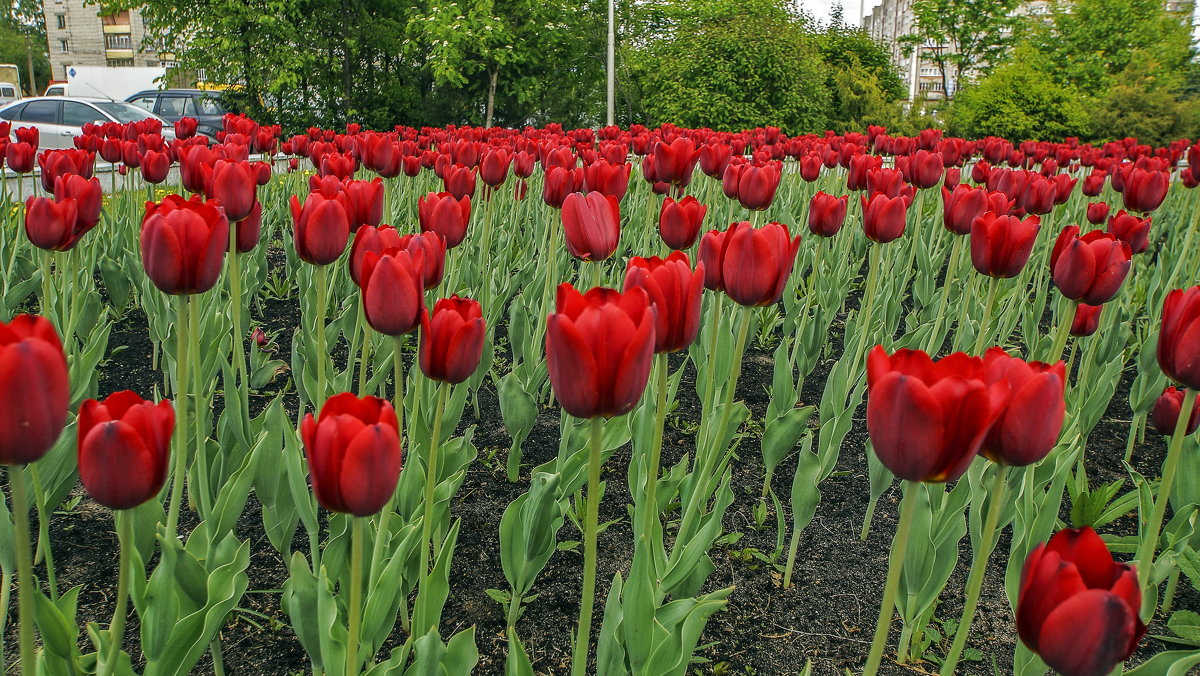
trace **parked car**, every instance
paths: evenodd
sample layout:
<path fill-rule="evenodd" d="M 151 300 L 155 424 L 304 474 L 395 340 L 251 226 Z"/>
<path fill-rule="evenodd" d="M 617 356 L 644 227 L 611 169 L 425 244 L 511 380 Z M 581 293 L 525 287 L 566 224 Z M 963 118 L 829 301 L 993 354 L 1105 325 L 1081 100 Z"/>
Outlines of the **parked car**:
<path fill-rule="evenodd" d="M 13 129 L 23 126 L 36 126 L 39 130 L 41 148 L 74 148 L 73 138 L 82 134 L 82 125 L 89 123 L 117 122 L 122 124 L 158 117 L 130 103 L 109 100 L 59 96 L 27 98 L 0 108 L 0 118 L 12 122 Z M 163 120 L 163 136 L 168 139 L 174 139 L 173 125 Z"/>
<path fill-rule="evenodd" d="M 214 92 L 197 89 L 171 89 L 167 90 L 148 90 L 140 92 L 125 100 L 130 103 L 142 108 L 172 123 L 186 116 L 198 119 L 198 133 L 215 138 L 217 132 L 223 128 L 222 117 L 228 112 Z"/>
<path fill-rule="evenodd" d="M 8 82 L 0 82 L 0 105 L 4 105 L 20 99 L 20 93 L 17 86 L 15 84 Z"/>

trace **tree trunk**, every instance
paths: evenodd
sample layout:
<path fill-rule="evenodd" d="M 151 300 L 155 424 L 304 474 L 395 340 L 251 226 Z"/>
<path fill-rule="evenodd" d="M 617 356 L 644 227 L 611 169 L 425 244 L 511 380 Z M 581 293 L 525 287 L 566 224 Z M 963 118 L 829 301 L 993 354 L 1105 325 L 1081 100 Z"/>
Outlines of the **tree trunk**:
<path fill-rule="evenodd" d="M 26 44 L 26 49 L 28 76 L 28 81 L 27 88 L 31 97 L 38 96 L 34 67 L 34 63 L 32 53 L 32 48 L 30 43 L 27 39 Z"/>
<path fill-rule="evenodd" d="M 489 82 L 485 118 L 485 127 L 491 127 L 493 123 L 494 106 L 498 75 L 498 65 L 492 64 L 489 68 Z"/>

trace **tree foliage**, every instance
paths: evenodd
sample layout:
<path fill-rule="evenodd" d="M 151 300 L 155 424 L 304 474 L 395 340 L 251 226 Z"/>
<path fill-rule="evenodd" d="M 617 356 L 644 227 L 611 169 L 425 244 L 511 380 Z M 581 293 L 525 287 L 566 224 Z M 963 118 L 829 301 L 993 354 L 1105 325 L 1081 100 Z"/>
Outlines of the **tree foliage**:
<path fill-rule="evenodd" d="M 999 136 L 1012 139 L 1056 140 L 1071 136 L 1088 136 L 1090 125 L 1083 95 L 1072 87 L 1055 84 L 1024 59 L 1019 57 L 997 68 L 980 82 L 961 91 L 952 108 L 950 128 L 952 133 L 968 137 Z"/>
<path fill-rule="evenodd" d="M 1012 43 L 1013 29 L 1018 21 L 1014 11 L 1023 0 L 913 0 L 914 31 L 900 39 L 910 53 L 923 49 L 924 56 L 938 65 L 947 98 L 953 98 L 957 85 L 969 71 L 987 72 L 995 64 L 1001 61 Z"/>

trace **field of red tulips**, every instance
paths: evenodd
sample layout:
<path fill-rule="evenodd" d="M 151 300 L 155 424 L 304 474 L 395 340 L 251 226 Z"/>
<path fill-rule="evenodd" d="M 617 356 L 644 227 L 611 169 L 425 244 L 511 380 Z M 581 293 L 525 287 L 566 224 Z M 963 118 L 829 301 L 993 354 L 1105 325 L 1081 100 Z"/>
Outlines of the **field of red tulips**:
<path fill-rule="evenodd" d="M 151 122 L 86 127 L 72 149 L 40 150 L 37 130 L 0 127 L 6 174 L 0 190 L 0 463 L 5 466 L 0 516 L 0 612 L 5 670 L 25 674 L 246 674 L 411 675 L 960 674 L 1184 676 L 1200 664 L 1200 253 L 1200 144 L 1080 143 L 889 136 L 886 131 L 787 137 L 777 130 L 490 128 L 311 129 L 297 136 L 230 114 L 218 139 L 202 137 L 185 117 L 169 142 Z"/>

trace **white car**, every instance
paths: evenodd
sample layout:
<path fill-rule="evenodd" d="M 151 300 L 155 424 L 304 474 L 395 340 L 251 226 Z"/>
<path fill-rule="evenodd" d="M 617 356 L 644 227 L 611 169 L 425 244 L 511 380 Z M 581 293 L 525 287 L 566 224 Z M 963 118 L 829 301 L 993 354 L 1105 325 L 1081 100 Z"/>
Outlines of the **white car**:
<path fill-rule="evenodd" d="M 26 98 L 0 108 L 0 119 L 12 122 L 12 128 L 33 126 L 39 129 L 41 149 L 74 148 L 74 137 L 81 135 L 83 125 L 89 123 L 102 124 L 108 122 L 127 123 L 153 118 L 163 122 L 163 135 L 168 141 L 174 138 L 173 126 L 160 118 L 130 103 L 99 99 L 61 96 Z"/>
<path fill-rule="evenodd" d="M 0 105 L 4 105 L 20 99 L 21 97 L 17 87 L 13 84 L 8 82 L 0 82 Z"/>

